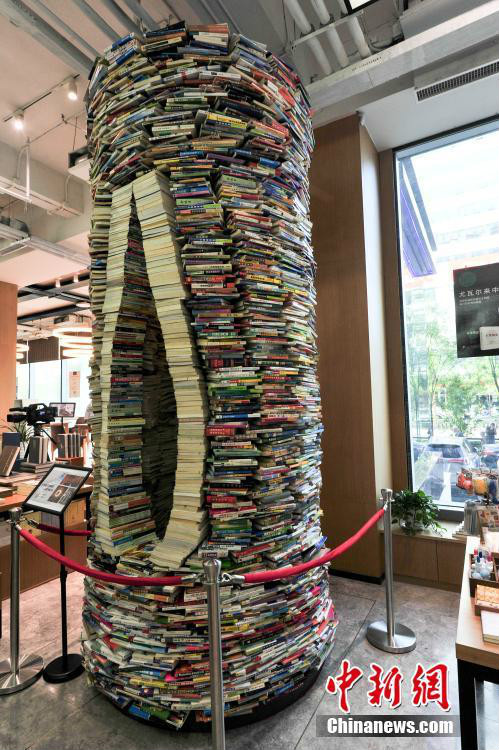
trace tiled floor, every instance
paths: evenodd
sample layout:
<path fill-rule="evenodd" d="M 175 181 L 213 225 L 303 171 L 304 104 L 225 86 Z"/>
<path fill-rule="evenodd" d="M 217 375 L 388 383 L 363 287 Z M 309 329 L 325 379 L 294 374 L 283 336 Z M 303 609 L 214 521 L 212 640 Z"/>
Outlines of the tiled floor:
<path fill-rule="evenodd" d="M 451 713 L 458 713 L 458 704 L 454 644 L 458 606 L 458 594 L 402 584 L 396 585 L 398 619 L 414 629 L 418 638 L 417 650 L 405 655 L 393 656 L 373 649 L 364 638 L 368 622 L 384 617 L 384 589 L 378 586 L 335 577 L 330 580 L 339 621 L 335 647 L 318 680 L 306 696 L 292 706 L 267 720 L 227 733 L 227 750 L 388 750 L 412 747 L 416 750 L 459 750 L 458 739 L 337 739 L 316 737 L 316 714 L 339 714 L 337 697 L 325 692 L 326 676 L 335 674 L 343 658 L 348 655 L 351 664 L 361 667 L 367 673 L 371 662 L 375 661 L 385 668 L 398 664 L 406 676 L 403 686 L 403 703 L 396 714 L 414 713 L 407 696 L 411 676 L 418 661 L 427 667 L 441 660 L 449 665 Z M 210 735 L 177 733 L 148 727 L 122 715 L 104 698 L 87 685 L 85 675 L 63 685 L 49 685 L 41 679 L 29 689 L 15 695 L 0 698 L 0 750 L 198 750 L 208 750 L 211 746 Z M 22 595 L 21 607 L 22 619 L 21 635 L 22 651 L 35 651 L 48 661 L 59 653 L 59 582 L 54 581 Z M 499 688 L 486 683 L 478 692 L 482 750 L 499 750 Z M 70 650 L 78 651 L 79 624 L 82 577 L 73 573 L 68 579 L 68 610 Z M 359 682 L 350 693 L 352 714 L 388 713 L 388 710 L 368 708 L 365 683 Z M 0 642 L 0 659 L 8 655 L 8 602 L 4 602 L 4 637 Z M 435 708 L 427 708 L 427 713 L 439 713 Z"/>

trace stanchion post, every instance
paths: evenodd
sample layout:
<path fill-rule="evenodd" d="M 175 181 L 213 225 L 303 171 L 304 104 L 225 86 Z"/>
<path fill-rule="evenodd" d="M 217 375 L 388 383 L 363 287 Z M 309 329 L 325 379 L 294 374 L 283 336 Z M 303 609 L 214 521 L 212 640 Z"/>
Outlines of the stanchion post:
<path fill-rule="evenodd" d="M 86 527 L 87 531 L 91 531 L 91 521 L 92 517 L 91 508 L 91 493 L 87 492 L 85 496 L 85 515 Z"/>
<path fill-rule="evenodd" d="M 372 622 L 368 627 L 366 635 L 369 643 L 379 649 L 390 653 L 405 653 L 413 650 L 416 645 L 416 637 L 413 631 L 405 625 L 395 622 L 393 588 L 393 556 L 392 533 L 392 513 L 393 491 L 389 489 L 381 489 L 382 503 L 385 507 L 384 520 L 384 546 L 385 568 L 386 619 L 386 621 Z"/>
<path fill-rule="evenodd" d="M 395 644 L 394 638 L 395 630 L 395 625 L 393 599 L 393 555 L 392 532 L 392 490 L 382 490 L 382 501 L 385 506 L 385 512 L 383 517 L 384 523 L 384 547 L 385 569 L 385 590 L 386 602 L 387 624 L 387 642 L 393 647 Z"/>
<path fill-rule="evenodd" d="M 67 601 L 66 588 L 67 572 L 65 566 L 61 564 L 60 569 L 61 614 L 61 631 L 62 655 L 51 661 L 45 668 L 43 674 L 46 681 L 52 683 L 59 683 L 69 681 L 82 674 L 84 670 L 82 656 L 76 653 L 68 654 L 67 627 Z M 59 550 L 61 555 L 65 555 L 65 534 L 64 515 L 59 516 Z"/>
<path fill-rule="evenodd" d="M 224 698 L 223 689 L 223 670 L 221 632 L 220 603 L 220 578 L 221 564 L 219 560 L 213 559 L 208 559 L 203 562 L 205 578 L 205 584 L 207 592 L 208 618 L 209 648 L 210 674 L 211 703 L 212 741 L 212 750 L 225 750 Z"/>
<path fill-rule="evenodd" d="M 22 509 L 18 507 L 13 509 L 9 512 L 11 528 L 11 551 L 10 586 L 10 659 L 0 662 L 0 694 L 11 694 L 24 689 L 35 682 L 41 675 L 43 670 L 43 659 L 37 655 L 30 654 L 19 657 L 20 609 L 20 540 L 17 525 L 21 518 Z"/>

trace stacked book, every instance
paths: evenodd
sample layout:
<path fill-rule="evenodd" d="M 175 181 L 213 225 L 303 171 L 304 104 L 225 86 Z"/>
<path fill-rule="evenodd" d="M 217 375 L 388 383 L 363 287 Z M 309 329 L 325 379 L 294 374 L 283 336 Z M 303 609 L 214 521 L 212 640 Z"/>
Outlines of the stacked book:
<path fill-rule="evenodd" d="M 49 438 L 45 436 L 34 436 L 29 439 L 28 457 L 28 461 L 27 463 L 35 465 L 48 464 L 48 456 Z"/>
<path fill-rule="evenodd" d="M 146 33 L 143 39 L 130 35 L 115 43 L 95 65 L 87 94 L 92 189 L 94 204 L 91 233 L 91 298 L 95 321 L 91 383 L 95 466 L 93 504 L 97 522 L 89 557 L 95 566 L 134 575 L 196 574 L 205 557 L 218 557 L 226 571 L 240 573 L 312 560 L 326 545 L 320 526 L 321 414 L 315 324 L 315 272 L 309 215 L 308 171 L 313 143 L 309 101 L 296 73 L 259 43 L 230 33 L 226 24 L 188 27 L 181 22 Z M 132 715 L 177 726 L 210 720 L 206 594 L 198 582 L 172 588 L 128 589 L 87 580 L 84 615 L 84 662 L 96 686 Z M 332 644 L 335 624 L 325 570 L 321 568 L 265 586 L 223 587 L 222 619 L 226 716 L 246 715 L 279 696 L 296 693 L 308 674 L 321 666 Z"/>
<path fill-rule="evenodd" d="M 61 433 L 57 435 L 57 442 L 58 458 L 66 458 L 77 457 L 81 455 L 82 436 L 77 433 Z"/>

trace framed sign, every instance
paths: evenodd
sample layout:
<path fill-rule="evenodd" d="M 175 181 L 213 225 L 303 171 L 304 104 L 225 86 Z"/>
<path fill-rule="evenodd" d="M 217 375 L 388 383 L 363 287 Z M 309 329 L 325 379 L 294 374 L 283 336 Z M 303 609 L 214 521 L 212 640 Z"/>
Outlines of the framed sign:
<path fill-rule="evenodd" d="M 75 416 L 75 412 L 76 402 L 50 402 L 49 406 L 57 408 L 57 412 L 56 416 L 60 418 L 65 418 L 63 417 L 72 418 Z"/>
<path fill-rule="evenodd" d="M 43 511 L 62 516 L 68 506 L 91 472 L 91 469 L 85 467 L 77 468 L 55 465 L 49 471 L 44 478 L 30 494 L 22 505 L 23 511 L 34 510 Z"/>
<path fill-rule="evenodd" d="M 80 398 L 80 371 L 76 370 L 71 370 L 73 371 L 69 371 L 68 378 L 68 394 L 70 398 Z"/>
<path fill-rule="evenodd" d="M 456 326 L 457 358 L 475 357 L 495 355 L 499 354 L 499 262 L 485 265 L 454 270 L 454 291 Z"/>

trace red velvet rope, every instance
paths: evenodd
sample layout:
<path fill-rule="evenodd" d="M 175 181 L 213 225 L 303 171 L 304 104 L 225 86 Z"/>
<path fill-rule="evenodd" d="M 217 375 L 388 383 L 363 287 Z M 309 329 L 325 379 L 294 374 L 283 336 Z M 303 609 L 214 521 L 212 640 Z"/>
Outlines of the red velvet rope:
<path fill-rule="evenodd" d="M 105 582 L 129 586 L 133 586 L 142 587 L 147 586 L 156 587 L 177 585 L 182 584 L 183 580 L 182 576 L 156 577 L 141 577 L 117 575 L 94 569 L 89 568 L 76 562 L 54 550 L 39 539 L 24 529 L 19 529 L 19 534 L 28 542 L 40 551 L 66 567 L 74 570 L 84 575 L 92 577 Z"/>
<path fill-rule="evenodd" d="M 312 568 L 324 565 L 345 552 L 364 536 L 371 527 L 375 525 L 385 512 L 384 506 L 372 516 L 357 532 L 344 542 L 337 547 L 320 557 L 298 565 L 260 572 L 244 574 L 245 583 L 263 583 L 301 574 L 302 573 Z"/>
<path fill-rule="evenodd" d="M 27 531 L 18 527 L 19 534 L 37 549 L 61 564 L 80 573 L 106 582 L 128 586 L 153 587 L 180 585 L 184 582 L 183 576 L 157 577 L 136 577 L 112 574 L 84 566 L 57 552 Z M 384 507 L 379 510 L 351 537 L 334 549 L 320 557 L 295 566 L 281 568 L 243 575 L 244 583 L 263 583 L 298 575 L 310 569 L 324 565 L 345 552 L 364 536 L 370 528 L 372 528 L 383 515 L 385 511 Z"/>
<path fill-rule="evenodd" d="M 55 533 L 59 533 L 60 529 L 58 527 L 46 524 L 40 523 L 32 522 L 30 523 L 38 529 L 46 532 Z M 89 537 L 92 532 L 88 530 L 77 530 L 65 529 L 64 534 L 66 536 L 82 536 Z"/>

